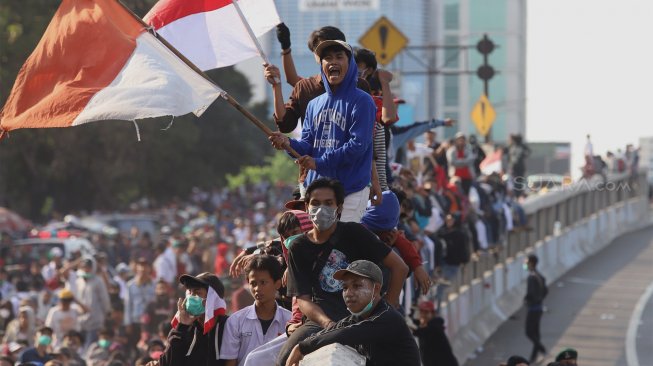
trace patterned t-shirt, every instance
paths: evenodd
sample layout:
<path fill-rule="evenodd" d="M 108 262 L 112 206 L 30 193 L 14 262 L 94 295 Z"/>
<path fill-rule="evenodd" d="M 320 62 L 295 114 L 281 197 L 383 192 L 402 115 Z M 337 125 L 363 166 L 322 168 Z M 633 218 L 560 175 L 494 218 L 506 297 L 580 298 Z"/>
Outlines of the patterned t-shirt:
<path fill-rule="evenodd" d="M 327 316 L 336 321 L 349 315 L 342 296 L 342 282 L 334 279 L 333 275 L 337 270 L 346 268 L 349 263 L 358 260 L 368 260 L 380 265 L 391 249 L 381 241 L 374 234 L 358 223 L 350 222 L 345 223 L 339 222 L 335 232 L 327 242 L 320 244 L 313 243 L 307 236 L 300 237 L 294 241 L 289 253 L 288 268 L 288 296 L 310 295 L 313 302 L 320 306 Z"/>

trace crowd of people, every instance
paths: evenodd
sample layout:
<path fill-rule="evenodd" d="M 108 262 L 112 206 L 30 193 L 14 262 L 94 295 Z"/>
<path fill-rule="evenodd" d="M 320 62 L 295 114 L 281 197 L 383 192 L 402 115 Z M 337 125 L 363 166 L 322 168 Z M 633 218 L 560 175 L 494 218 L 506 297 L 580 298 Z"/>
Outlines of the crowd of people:
<path fill-rule="evenodd" d="M 486 153 L 475 137 L 458 132 L 452 140 L 439 141 L 435 127 L 453 128 L 455 121 L 438 119 L 396 127 L 398 99 L 390 91 L 391 73 L 377 68 L 374 52 L 351 48 L 338 28 L 324 27 L 310 34 L 308 45 L 320 67 L 320 74 L 303 78 L 297 75 L 292 60 L 289 30 L 282 23 L 278 28 L 284 74 L 294 90 L 287 102 L 282 95 L 280 68 L 266 64 L 264 75 L 274 91 L 274 119 L 279 129 L 269 140 L 279 150 L 291 147 L 301 156 L 295 160 L 300 169 L 298 189 L 265 182 L 234 189 L 193 190 L 187 200 L 175 200 L 158 208 L 143 200 L 133 210 L 157 215 L 163 225 L 159 232 L 142 232 L 137 229 L 115 236 L 88 234 L 97 254 L 91 256 L 54 248 L 45 253 L 26 251 L 13 245 L 10 235 L 2 235 L 0 263 L 0 329 L 2 336 L 0 365 L 122 366 L 127 365 L 296 365 L 303 357 L 333 342 L 350 346 L 375 365 L 458 365 L 446 335 L 444 320 L 438 313 L 463 266 L 478 256 L 494 254 L 508 231 L 529 228 L 520 201 L 526 192 L 514 181 L 525 174 L 525 161 L 529 151 L 519 135 L 514 135 L 506 148 L 506 171 L 484 172 L 479 167 Z M 301 139 L 291 139 L 284 134 L 295 129 L 301 120 Z"/>

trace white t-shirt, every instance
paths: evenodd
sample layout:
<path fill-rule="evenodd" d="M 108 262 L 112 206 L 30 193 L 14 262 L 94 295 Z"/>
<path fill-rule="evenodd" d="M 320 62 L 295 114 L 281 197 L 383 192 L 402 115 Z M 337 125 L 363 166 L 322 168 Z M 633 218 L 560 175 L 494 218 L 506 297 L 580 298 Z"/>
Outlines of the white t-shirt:
<path fill-rule="evenodd" d="M 69 310 L 67 311 L 62 310 L 60 306 L 56 306 L 51 308 L 48 313 L 45 321 L 45 325 L 53 329 L 55 346 L 60 343 L 67 332 L 71 330 L 75 330 L 79 331 L 80 327 L 78 319 L 79 312 L 81 311 L 77 305 L 72 304 Z"/>
<path fill-rule="evenodd" d="M 255 308 L 255 303 L 242 309 L 234 313 L 227 319 L 224 330 L 220 355 L 220 359 L 230 360 L 234 359 L 238 359 L 238 366 L 244 366 L 246 356 L 256 348 L 271 341 L 284 333 L 286 324 L 291 319 L 291 312 L 277 305 L 276 313 L 265 335 L 263 333 L 262 326 L 257 316 Z"/>
<path fill-rule="evenodd" d="M 433 153 L 433 149 L 421 143 L 415 143 L 415 150 L 406 149 L 406 154 L 408 165 L 410 169 L 415 175 L 418 181 L 418 185 L 422 183 L 422 177 L 425 167 L 425 160 Z"/>

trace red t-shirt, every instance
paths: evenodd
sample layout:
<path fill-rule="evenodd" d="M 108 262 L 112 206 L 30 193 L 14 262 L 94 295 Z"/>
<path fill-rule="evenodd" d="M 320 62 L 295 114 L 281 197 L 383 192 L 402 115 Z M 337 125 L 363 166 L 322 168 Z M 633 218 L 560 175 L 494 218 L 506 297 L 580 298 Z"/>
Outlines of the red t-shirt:
<path fill-rule="evenodd" d="M 384 124 L 382 120 L 382 114 L 383 100 L 381 95 L 375 95 L 374 97 L 373 95 L 373 100 L 376 106 L 376 121 L 382 124 Z M 392 120 L 394 121 L 390 121 L 385 125 L 391 125 L 399 121 L 399 116 L 397 115 L 396 119 Z"/>
<path fill-rule="evenodd" d="M 462 179 L 472 179 L 472 176 L 470 171 L 468 167 L 456 167 L 455 170 L 455 176 L 457 176 L 461 178 Z M 458 158 L 463 158 L 464 156 L 464 150 L 456 150 L 456 154 Z"/>

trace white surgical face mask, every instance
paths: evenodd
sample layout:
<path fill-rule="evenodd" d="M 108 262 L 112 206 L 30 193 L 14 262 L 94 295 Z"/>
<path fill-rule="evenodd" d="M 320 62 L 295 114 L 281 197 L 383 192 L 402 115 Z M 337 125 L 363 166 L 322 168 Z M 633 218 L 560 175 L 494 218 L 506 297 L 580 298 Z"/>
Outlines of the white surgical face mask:
<path fill-rule="evenodd" d="M 337 219 L 337 208 L 329 206 L 310 206 L 309 209 L 309 217 L 315 226 L 319 231 L 325 231 L 334 225 Z"/>

